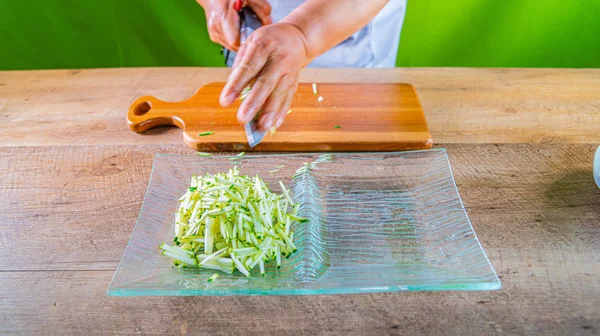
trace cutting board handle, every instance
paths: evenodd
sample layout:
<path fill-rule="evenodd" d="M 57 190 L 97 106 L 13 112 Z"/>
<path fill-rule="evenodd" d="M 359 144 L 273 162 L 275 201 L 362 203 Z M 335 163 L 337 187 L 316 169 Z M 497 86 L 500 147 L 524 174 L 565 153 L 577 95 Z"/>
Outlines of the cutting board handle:
<path fill-rule="evenodd" d="M 185 125 L 183 119 L 177 115 L 176 110 L 177 103 L 166 102 L 158 99 L 152 96 L 144 96 L 139 98 L 130 106 L 127 118 L 130 129 L 135 132 L 143 132 L 154 127 L 162 125 L 173 125 L 185 130 Z"/>

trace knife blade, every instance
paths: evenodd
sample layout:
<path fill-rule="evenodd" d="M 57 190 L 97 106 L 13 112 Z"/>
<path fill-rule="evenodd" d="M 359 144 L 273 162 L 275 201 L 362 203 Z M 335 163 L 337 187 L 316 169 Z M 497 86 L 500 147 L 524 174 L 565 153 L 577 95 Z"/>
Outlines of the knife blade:
<path fill-rule="evenodd" d="M 261 22 L 251 8 L 246 6 L 241 8 L 239 12 L 240 20 L 240 44 L 243 44 L 252 33 L 257 29 L 261 27 Z M 247 139 L 249 146 L 252 148 L 259 144 L 264 138 L 267 132 L 259 130 L 257 124 L 257 118 L 255 118 L 244 125 Z M 260 113 L 259 110 L 257 117 Z"/>
<path fill-rule="evenodd" d="M 253 32 L 262 26 L 260 20 L 251 8 L 246 6 L 241 9 L 239 13 L 240 17 L 240 44 L 244 43 L 250 35 Z"/>

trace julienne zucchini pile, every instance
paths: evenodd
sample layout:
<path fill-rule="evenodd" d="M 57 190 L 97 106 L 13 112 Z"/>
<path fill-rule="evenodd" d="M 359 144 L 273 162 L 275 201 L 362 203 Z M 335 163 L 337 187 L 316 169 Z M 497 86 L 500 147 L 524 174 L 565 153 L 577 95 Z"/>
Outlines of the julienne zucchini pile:
<path fill-rule="evenodd" d="M 283 183 L 279 182 L 283 192 L 280 196 L 272 192 L 260 177 L 251 177 L 240 175 L 238 168 L 234 167 L 229 172 L 202 176 L 193 176 L 188 190 L 180 199 L 180 205 L 175 217 L 175 232 L 174 245 L 160 244 L 162 254 L 173 259 L 176 267 L 194 267 L 221 271 L 232 275 L 235 269 L 250 278 L 250 271 L 259 266 L 261 275 L 265 276 L 265 263 L 274 259 L 278 268 L 281 266 L 281 256 L 288 257 L 296 251 L 291 226 L 294 222 L 304 223 L 309 220 L 297 216 L 299 205 L 294 203 Z M 215 274 L 208 281 L 212 281 L 219 275 Z"/>

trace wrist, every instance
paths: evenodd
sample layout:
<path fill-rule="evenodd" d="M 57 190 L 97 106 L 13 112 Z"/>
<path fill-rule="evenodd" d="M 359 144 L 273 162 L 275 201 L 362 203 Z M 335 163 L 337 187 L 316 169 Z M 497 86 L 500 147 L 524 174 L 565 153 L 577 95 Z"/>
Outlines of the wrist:
<path fill-rule="evenodd" d="M 312 50 L 311 50 L 307 35 L 301 27 L 297 25 L 292 22 L 287 22 L 283 20 L 278 23 L 289 27 L 291 31 L 294 31 L 300 42 L 303 55 L 305 56 L 306 62 L 303 66 L 307 65 L 319 55 Z"/>

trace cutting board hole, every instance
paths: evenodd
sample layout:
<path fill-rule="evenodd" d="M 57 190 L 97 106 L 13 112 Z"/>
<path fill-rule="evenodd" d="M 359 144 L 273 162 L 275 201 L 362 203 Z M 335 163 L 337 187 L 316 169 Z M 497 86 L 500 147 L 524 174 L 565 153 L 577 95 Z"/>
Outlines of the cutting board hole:
<path fill-rule="evenodd" d="M 152 107 L 151 103 L 146 101 L 139 104 L 135 107 L 134 112 L 135 115 L 140 116 L 146 114 Z"/>

